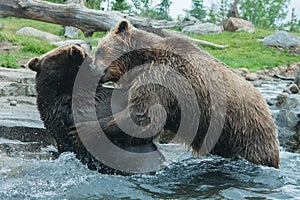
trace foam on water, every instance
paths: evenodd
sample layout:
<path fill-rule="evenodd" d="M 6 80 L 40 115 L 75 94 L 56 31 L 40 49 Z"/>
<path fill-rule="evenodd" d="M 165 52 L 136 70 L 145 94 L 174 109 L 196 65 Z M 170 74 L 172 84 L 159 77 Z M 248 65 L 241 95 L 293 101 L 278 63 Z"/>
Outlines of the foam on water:
<path fill-rule="evenodd" d="M 185 154 L 176 162 L 170 164 L 163 169 L 159 171 L 154 175 L 136 175 L 127 177 L 115 175 L 104 175 L 88 169 L 78 161 L 72 153 L 65 153 L 55 160 L 40 160 L 8 157 L 0 154 L 0 199 L 72 199 L 125 198 L 138 199 L 171 198 L 175 199 L 184 198 L 225 198 L 229 199 L 252 198 L 262 198 L 285 199 L 296 198 L 300 196 L 300 155 L 282 151 L 280 155 L 282 168 L 278 169 L 254 165 L 240 158 L 227 159 L 215 156 L 209 156 L 202 158 L 193 158 Z"/>

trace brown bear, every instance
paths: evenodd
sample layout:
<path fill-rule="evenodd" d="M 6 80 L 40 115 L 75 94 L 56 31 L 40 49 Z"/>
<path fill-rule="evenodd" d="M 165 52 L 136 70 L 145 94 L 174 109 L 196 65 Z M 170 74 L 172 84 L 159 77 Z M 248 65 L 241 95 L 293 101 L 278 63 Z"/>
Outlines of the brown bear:
<path fill-rule="evenodd" d="M 127 89 L 128 95 L 127 115 L 122 112 L 116 114 L 114 119 L 108 123 L 108 127 L 120 126 L 125 132 L 129 131 L 137 137 L 146 137 L 160 133 L 161 127 L 176 133 L 175 139 L 191 147 L 195 154 L 202 155 L 209 153 L 225 157 L 240 156 L 253 163 L 279 168 L 279 145 L 276 128 L 267 105 L 264 99 L 257 89 L 241 77 L 237 75 L 227 66 L 185 39 L 177 38 L 161 38 L 133 27 L 127 20 L 123 20 L 99 42 L 98 47 L 95 53 L 93 65 L 101 71 L 101 83 L 112 81 Z M 138 126 L 134 127 L 132 121 Z"/>
<path fill-rule="evenodd" d="M 110 99 L 113 89 L 104 88 L 99 85 L 95 93 L 95 104 L 89 105 L 79 104 L 75 104 L 75 106 L 83 106 L 72 111 L 72 99 L 74 95 L 73 91 L 75 80 L 80 69 L 86 68 L 91 76 L 99 76 L 91 70 L 89 64 L 91 63 L 91 59 L 84 49 L 77 45 L 70 45 L 57 48 L 40 57 L 32 58 L 28 63 L 28 67 L 33 71 L 37 72 L 36 77 L 37 105 L 42 120 L 47 130 L 52 134 L 57 143 L 58 152 L 61 153 L 67 151 L 75 152 L 77 158 L 79 159 L 91 169 L 97 170 L 102 173 L 127 174 L 127 172 L 120 171 L 106 165 L 94 157 L 86 148 L 83 144 L 77 132 L 76 127 L 88 126 L 88 121 L 92 111 L 91 105 L 95 107 L 97 117 L 102 127 L 110 120 L 112 115 Z M 105 131 L 106 136 L 111 142 L 119 147 L 129 151 L 138 152 L 147 152 L 156 151 L 157 148 L 152 141 L 152 138 L 142 139 L 138 138 L 134 138 L 129 135 L 122 133 L 118 129 Z M 79 123 L 75 127 L 74 116 L 74 112 L 80 115 Z M 123 109 L 126 105 L 116 104 L 114 109 Z M 87 91 L 80 91 L 79 96 L 85 97 Z"/>

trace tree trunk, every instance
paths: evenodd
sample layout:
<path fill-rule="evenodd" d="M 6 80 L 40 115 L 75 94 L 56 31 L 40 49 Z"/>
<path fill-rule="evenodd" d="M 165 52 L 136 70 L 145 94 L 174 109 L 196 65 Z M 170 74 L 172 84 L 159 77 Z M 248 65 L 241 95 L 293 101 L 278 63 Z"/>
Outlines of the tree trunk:
<path fill-rule="evenodd" d="M 88 9 L 82 4 L 57 4 L 36 0 L 1 0 L 0 5 L 0 15 L 5 16 L 11 16 L 16 17 L 36 20 L 48 22 L 58 24 L 65 26 L 73 26 L 78 28 L 82 30 L 86 36 L 91 36 L 94 32 L 99 31 L 108 31 L 112 27 L 116 26 L 117 23 L 123 18 L 120 13 L 116 12 L 99 11 Z"/>
<path fill-rule="evenodd" d="M 156 20 L 128 15 L 115 11 L 102 11 L 89 9 L 84 6 L 83 3 L 79 4 L 58 4 L 37 0 L 0 0 L 0 16 L 9 16 L 23 18 L 48 22 L 65 26 L 72 26 L 81 29 L 86 36 L 90 36 L 95 32 L 100 32 L 107 31 L 116 26 L 119 21 L 125 18 L 130 21 L 133 26 L 156 34 L 161 31 L 160 37 L 166 37 L 175 36 L 184 37 L 190 40 L 197 45 L 199 44 L 211 46 L 222 49 L 228 46 L 217 45 L 200 40 L 192 39 L 178 33 L 169 32 L 160 28 L 170 28 L 179 26 L 178 22 L 171 22 L 163 20 Z"/>
<path fill-rule="evenodd" d="M 79 29 L 75 27 L 71 26 L 65 26 L 64 29 L 64 37 L 69 38 L 78 38 Z M 80 0 L 66 0 L 66 4 L 70 4 L 72 3 L 79 4 L 80 2 Z"/>
<path fill-rule="evenodd" d="M 166 37 L 174 37 L 186 39 L 197 45 L 203 45 L 208 46 L 219 49 L 224 49 L 228 48 L 228 45 L 220 45 L 216 44 L 206 41 L 193 38 L 191 38 L 187 36 L 180 32 L 172 30 L 168 30 L 162 29 L 153 28 L 147 27 L 149 28 L 143 28 L 143 30 L 153 33 L 160 36 L 161 37 L 165 38 Z"/>
<path fill-rule="evenodd" d="M 138 28 L 143 27 L 150 27 L 169 28 L 173 27 L 178 26 L 178 23 L 174 22 L 150 20 L 149 19 L 122 14 L 121 12 L 113 11 L 104 11 L 94 10 L 86 8 L 83 4 L 56 4 L 48 2 L 37 0 L 1 0 L 0 5 L 0 15 L 5 16 L 11 16 L 16 17 L 36 20 L 48 22 L 58 24 L 65 26 L 73 26 L 78 28 L 82 30 L 86 36 L 91 36 L 94 32 L 98 32 L 107 31 L 116 26 L 119 21 L 124 18 L 128 19 L 134 26 Z"/>

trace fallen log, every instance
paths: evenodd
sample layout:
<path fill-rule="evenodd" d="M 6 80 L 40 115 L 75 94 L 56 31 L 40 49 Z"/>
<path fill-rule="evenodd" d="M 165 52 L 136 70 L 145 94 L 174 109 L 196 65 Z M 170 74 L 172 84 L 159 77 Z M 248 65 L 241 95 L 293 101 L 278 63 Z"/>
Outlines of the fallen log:
<path fill-rule="evenodd" d="M 189 40 L 193 43 L 197 45 L 203 45 L 208 46 L 219 49 L 224 49 L 228 48 L 228 45 L 220 45 L 216 44 L 206 41 L 193 38 L 191 38 L 187 36 L 180 32 L 176 31 L 163 29 L 149 28 L 142 28 L 145 30 L 149 32 L 151 32 L 164 38 L 165 37 L 174 37 L 183 38 Z"/>
<path fill-rule="evenodd" d="M 71 26 L 76 27 L 80 29 L 84 32 L 85 36 L 91 36 L 95 32 L 109 31 L 111 28 L 116 26 L 121 19 L 126 18 L 137 28 L 144 27 L 149 27 L 170 28 L 178 26 L 178 23 L 174 22 L 170 22 L 163 20 L 150 20 L 145 18 L 127 15 L 120 12 L 114 11 L 102 11 L 89 9 L 85 7 L 82 3 L 78 4 L 70 3 L 72 4 L 57 4 L 44 1 L 36 0 L 1 0 L 0 5 L 0 15 L 5 16 L 11 16 L 16 17 L 36 20 L 58 24 L 65 26 Z"/>
<path fill-rule="evenodd" d="M 56 4 L 48 2 L 37 0 L 1 0 L 0 5 L 0 15 L 5 16 L 11 16 L 16 17 L 36 20 L 58 24 L 65 26 L 71 26 L 76 27 L 80 29 L 84 32 L 85 36 L 91 36 L 94 32 L 99 31 L 108 31 L 118 23 L 123 17 L 117 12 L 98 11 L 86 8 L 83 4 Z"/>
<path fill-rule="evenodd" d="M 0 0 L 0 16 L 10 16 L 48 22 L 65 26 L 72 26 L 81 29 L 85 36 L 90 36 L 95 32 L 100 32 L 107 31 L 116 26 L 119 21 L 125 18 L 128 20 L 137 28 L 151 32 L 155 34 L 161 32 L 161 37 L 183 37 L 198 45 L 206 45 L 221 49 L 227 48 L 227 46 L 219 45 L 200 40 L 193 39 L 174 31 L 165 30 L 162 28 L 170 28 L 179 26 L 178 22 L 171 22 L 164 20 L 154 20 L 130 15 L 115 11 L 103 11 L 88 9 L 82 3 L 78 4 L 58 4 L 37 0 Z"/>

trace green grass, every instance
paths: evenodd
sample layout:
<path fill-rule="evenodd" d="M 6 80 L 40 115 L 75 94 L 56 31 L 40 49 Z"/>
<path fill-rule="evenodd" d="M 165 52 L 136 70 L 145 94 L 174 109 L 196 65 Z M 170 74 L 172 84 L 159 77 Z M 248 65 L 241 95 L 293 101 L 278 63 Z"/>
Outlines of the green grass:
<path fill-rule="evenodd" d="M 290 54 L 286 51 L 279 51 L 274 48 L 266 48 L 262 43 L 257 41 L 258 40 L 275 32 L 272 30 L 267 30 L 257 29 L 256 33 L 251 34 L 243 32 L 241 33 L 234 33 L 226 32 L 219 34 L 202 35 L 198 36 L 190 35 L 188 36 L 222 45 L 228 44 L 230 46 L 227 49 L 221 50 L 205 46 L 200 47 L 228 65 L 234 68 L 247 68 L 253 71 L 284 65 L 289 65 L 300 61 L 300 55 L 294 55 Z M 23 27 L 28 26 L 54 34 L 62 36 L 63 32 L 63 27 L 59 25 L 30 20 L 7 17 L 8 18 L 0 18 L 0 22 L 3 26 L 2 30 L 0 30 L 0 41 L 2 40 L 11 42 L 15 45 L 22 46 L 21 50 L 12 52 L 10 54 L 4 53 L 0 53 L 0 66 L 17 68 L 21 66 L 18 61 L 19 59 L 28 60 L 32 57 L 39 56 L 55 48 L 56 47 L 38 38 L 34 38 L 29 36 L 20 36 L 15 34 L 16 31 Z M 79 39 L 91 40 L 94 38 L 102 38 L 106 33 L 95 33 L 91 38 L 85 38 L 81 30 L 79 34 Z M 97 44 L 94 40 L 91 45 L 96 46 Z M 300 36 L 300 33 L 292 33 L 298 36 Z"/>
<path fill-rule="evenodd" d="M 17 46 L 21 46 L 21 49 L 18 51 L 13 51 L 9 53 L 0 53 L 0 66 L 5 67 L 16 68 L 20 67 L 19 59 L 25 59 L 23 60 L 30 59 L 31 57 L 40 56 L 56 47 L 38 38 L 27 36 L 23 36 L 15 34 L 16 31 L 23 27 L 28 26 L 44 31 L 47 31 L 54 34 L 58 34 L 62 32 L 62 28 L 58 25 L 29 20 L 23 19 L 12 18 L 8 17 L 9 18 L 0 18 L 0 22 L 3 27 L 0 31 L 0 40 L 9 42 Z"/>
<path fill-rule="evenodd" d="M 255 33 L 252 34 L 244 32 L 236 33 L 225 32 L 221 34 L 217 34 L 205 35 L 198 36 L 190 35 L 191 37 L 215 43 L 224 45 L 228 44 L 229 47 L 227 49 L 221 50 L 205 46 L 200 47 L 212 55 L 233 68 L 247 68 L 251 71 L 255 71 L 273 67 L 285 65 L 289 65 L 300 61 L 300 55 L 294 55 L 289 53 L 285 50 L 283 51 L 279 51 L 274 48 L 266 48 L 262 43 L 257 40 L 260 39 L 275 32 L 272 30 L 267 30 L 257 29 Z M 291 33 L 299 36 L 299 33 Z"/>
<path fill-rule="evenodd" d="M 0 18 L 0 23 L 4 26 L 0 31 L 0 41 L 6 41 L 11 43 L 17 46 L 21 46 L 21 50 L 17 51 L 13 51 L 9 53 L 0 53 L 0 66 L 2 67 L 15 68 L 19 68 L 21 64 L 17 61 L 21 59 L 28 60 L 33 57 L 39 56 L 55 48 L 55 46 L 48 43 L 39 38 L 35 38 L 30 36 L 23 36 L 15 34 L 17 30 L 23 27 L 29 26 L 35 28 L 39 30 L 44 31 L 61 36 L 62 36 L 64 30 L 62 26 L 54 24 L 42 22 L 31 20 L 14 18 L 10 17 Z M 83 33 L 80 30 L 79 35 L 79 39 L 91 39 L 97 37 L 103 37 L 106 33 L 95 33 L 92 38 L 85 38 Z M 95 41 L 91 43 L 95 46 L 98 44 Z"/>

